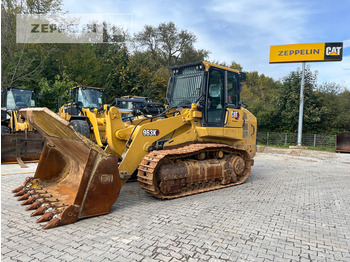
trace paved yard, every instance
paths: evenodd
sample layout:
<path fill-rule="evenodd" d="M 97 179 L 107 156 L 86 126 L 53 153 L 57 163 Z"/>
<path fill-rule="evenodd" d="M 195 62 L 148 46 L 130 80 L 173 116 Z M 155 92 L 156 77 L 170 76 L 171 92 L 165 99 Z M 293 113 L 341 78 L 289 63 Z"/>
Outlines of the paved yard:
<path fill-rule="evenodd" d="M 1 226 L 1 261 L 8 261 L 173 261 L 350 261 L 350 154 L 336 154 L 328 153 L 313 155 L 278 154 L 272 151 L 257 154 L 250 177 L 245 184 L 238 186 L 173 200 L 162 201 L 149 196 L 139 188 L 137 183 L 126 184 L 112 210 L 108 215 L 81 220 L 74 224 L 43 231 L 33 217 L 28 216 L 31 211 L 25 212 L 9 191 L 21 184 L 27 174 L 12 174 L 2 175 L 1 207 L 2 211 Z M 9 165 L 2 169 L 9 170 Z"/>

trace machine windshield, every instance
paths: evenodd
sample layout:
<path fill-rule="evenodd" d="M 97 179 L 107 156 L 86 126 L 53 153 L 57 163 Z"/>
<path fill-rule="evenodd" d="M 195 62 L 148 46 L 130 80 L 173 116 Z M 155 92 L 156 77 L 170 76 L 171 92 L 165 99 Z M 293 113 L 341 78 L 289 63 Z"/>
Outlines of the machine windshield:
<path fill-rule="evenodd" d="M 101 89 L 83 88 L 79 88 L 78 95 L 78 103 L 84 108 L 99 108 L 102 104 L 102 98 L 103 90 Z"/>
<path fill-rule="evenodd" d="M 196 65 L 187 67 L 173 69 L 173 75 L 170 80 L 168 88 L 167 98 L 168 102 L 171 107 L 190 107 L 192 103 L 197 103 L 200 98 L 202 94 L 202 82 L 204 75 L 204 69 L 202 65 Z"/>
<path fill-rule="evenodd" d="M 12 89 L 8 91 L 7 96 L 7 109 L 10 110 L 17 110 L 21 108 L 30 107 L 36 106 L 35 105 L 35 100 L 31 98 L 33 94 L 31 90 L 17 89 Z"/>

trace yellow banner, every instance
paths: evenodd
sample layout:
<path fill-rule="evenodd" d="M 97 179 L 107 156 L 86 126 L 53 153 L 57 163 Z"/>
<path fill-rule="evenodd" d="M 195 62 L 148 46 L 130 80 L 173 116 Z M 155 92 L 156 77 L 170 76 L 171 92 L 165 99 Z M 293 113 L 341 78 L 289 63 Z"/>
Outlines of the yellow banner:
<path fill-rule="evenodd" d="M 324 59 L 325 43 L 313 43 L 309 44 L 298 44 L 286 45 L 270 46 L 270 63 L 282 63 L 293 62 L 316 61 L 323 61 Z"/>

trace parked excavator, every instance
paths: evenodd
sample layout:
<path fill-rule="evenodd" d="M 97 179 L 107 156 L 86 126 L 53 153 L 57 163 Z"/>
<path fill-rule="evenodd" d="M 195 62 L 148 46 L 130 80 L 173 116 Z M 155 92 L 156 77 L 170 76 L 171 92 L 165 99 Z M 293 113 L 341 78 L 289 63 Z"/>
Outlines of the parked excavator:
<path fill-rule="evenodd" d="M 25 167 L 24 161 L 32 161 L 39 160 L 40 155 L 45 141 L 41 134 L 34 130 L 32 125 L 31 125 L 23 118 L 19 112 L 20 108 L 35 107 L 37 101 L 36 96 L 36 92 L 31 90 L 18 88 L 12 88 L 8 89 L 1 90 L 2 107 L 1 108 L 1 163 L 9 163 L 17 161 L 21 167 Z"/>
<path fill-rule="evenodd" d="M 119 194 L 121 187 L 136 172 L 140 187 L 150 194 L 161 199 L 171 199 L 242 184 L 248 178 L 256 151 L 257 120 L 249 111 L 241 106 L 240 99 L 241 84 L 245 79 L 245 74 L 232 69 L 206 62 L 199 62 L 170 68 L 170 76 L 166 96 L 165 110 L 149 110 L 130 122 L 122 118 L 123 109 L 108 105 L 103 105 L 106 124 L 106 136 L 108 145 L 104 150 L 95 143 L 72 128 L 72 124 L 45 108 L 34 108 L 20 110 L 28 121 L 44 135 L 47 140 L 34 177 L 28 177 L 21 186 L 12 191 L 23 201 L 21 205 L 28 205 L 27 210 L 36 210 L 30 216 L 42 215 L 36 222 L 49 222 L 42 228 L 46 229 L 76 222 L 79 219 L 108 213 Z"/>

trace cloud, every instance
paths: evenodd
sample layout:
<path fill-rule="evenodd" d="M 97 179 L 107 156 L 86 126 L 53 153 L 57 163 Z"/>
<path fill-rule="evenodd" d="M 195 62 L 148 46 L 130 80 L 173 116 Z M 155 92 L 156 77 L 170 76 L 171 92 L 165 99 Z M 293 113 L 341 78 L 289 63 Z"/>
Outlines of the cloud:
<path fill-rule="evenodd" d="M 350 46 L 350 39 L 348 40 L 344 40 L 343 43 L 343 48 L 346 49 L 344 48 L 349 48 Z"/>
<path fill-rule="evenodd" d="M 252 36 L 258 36 L 262 39 L 268 38 L 277 42 L 287 43 L 297 41 L 306 33 L 305 29 L 303 26 L 307 16 L 307 11 L 300 6 L 289 1 L 277 0 L 273 0 L 266 2 L 251 0 L 221 1 L 215 0 L 213 5 L 207 8 L 214 15 L 221 20 L 228 22 L 241 32 L 247 37 Z"/>
<path fill-rule="evenodd" d="M 241 64 L 245 71 L 257 71 L 273 78 L 279 79 L 301 67 L 301 63 L 269 65 L 269 51 L 271 45 L 302 43 L 309 43 L 341 41 L 347 33 L 349 21 L 346 11 L 329 12 L 329 8 L 315 0 L 305 1 L 297 0 L 293 1 L 277 0 L 264 1 L 254 0 L 221 1 L 217 0 L 207 1 L 194 0 L 190 1 L 184 0 L 173 1 L 149 0 L 147 2 L 139 0 L 127 1 L 120 1 L 103 0 L 99 2 L 77 2 L 64 0 L 64 4 L 71 13 L 127 13 L 133 16 L 133 32 L 136 33 L 143 29 L 144 25 L 156 26 L 163 22 L 173 21 L 179 29 L 185 29 L 194 33 L 197 37 L 196 48 L 206 49 L 211 52 L 209 59 L 230 64 L 233 60 Z M 310 63 L 311 70 L 319 70 L 319 83 L 327 80 L 344 83 L 350 86 L 349 71 L 350 39 L 346 36 L 344 42 L 344 58 L 342 62 L 328 63 Z M 346 5 L 346 1 L 341 0 L 342 5 Z M 339 25 L 334 31 L 334 25 Z M 344 25 L 343 30 L 339 26 Z"/>

